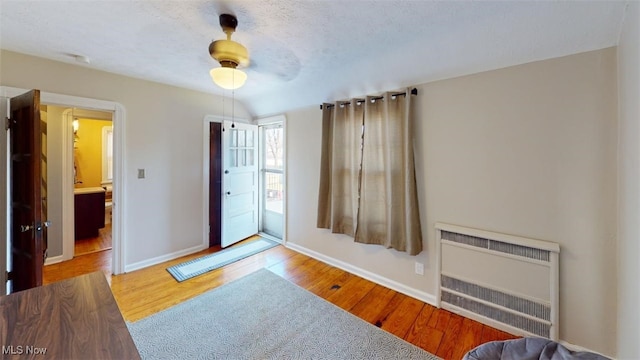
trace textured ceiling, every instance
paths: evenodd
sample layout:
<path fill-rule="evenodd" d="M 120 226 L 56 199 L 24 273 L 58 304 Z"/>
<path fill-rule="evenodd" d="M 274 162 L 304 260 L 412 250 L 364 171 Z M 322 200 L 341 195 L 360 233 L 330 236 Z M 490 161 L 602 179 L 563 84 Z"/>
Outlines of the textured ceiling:
<path fill-rule="evenodd" d="M 86 0 L 66 1 L 0 0 L 0 48 L 75 64 L 74 54 L 88 56 L 91 62 L 82 66 L 216 94 L 222 93 L 212 82 L 207 72 L 217 64 L 208 54 L 209 42 L 225 37 L 218 23 L 218 15 L 225 12 L 235 14 L 240 22 L 233 39 L 248 47 L 252 63 L 247 70 L 248 78 L 246 85 L 234 93 L 255 116 L 263 116 L 320 103 L 418 84 L 425 82 L 616 45 L 626 3 L 622 1 L 534 1 L 466 2 L 327 0 L 303 1 L 283 0 L 205 1 L 134 1 Z"/>

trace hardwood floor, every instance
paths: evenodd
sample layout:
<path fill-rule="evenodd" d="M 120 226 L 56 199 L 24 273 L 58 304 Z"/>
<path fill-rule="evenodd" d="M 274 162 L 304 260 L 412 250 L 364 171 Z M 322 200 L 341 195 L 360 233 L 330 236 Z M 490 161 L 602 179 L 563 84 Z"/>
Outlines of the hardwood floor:
<path fill-rule="evenodd" d="M 75 256 L 78 256 L 101 251 L 108 250 L 112 248 L 112 227 L 110 222 L 104 226 L 106 227 L 99 229 L 99 234 L 97 237 L 82 239 L 75 240 L 74 253 Z"/>
<path fill-rule="evenodd" d="M 67 261 L 50 265 L 44 267 L 43 281 L 43 285 L 100 270 L 104 272 L 109 282 L 111 277 L 112 241 L 112 231 L 111 224 L 106 224 L 105 228 L 99 230 L 99 236 L 93 238 L 79 239 L 75 241 L 74 252 L 74 259 Z"/>
<path fill-rule="evenodd" d="M 276 247 L 181 283 L 176 282 L 166 270 L 166 267 L 219 250 L 214 248 L 137 271 L 110 277 L 111 289 L 126 321 L 135 321 L 179 303 L 214 288 L 240 278 L 261 268 L 265 268 L 355 315 L 444 359 L 460 359 L 469 350 L 484 342 L 515 338 L 515 336 L 437 308 L 281 246 Z M 98 270 L 110 274 L 111 264 L 111 250 L 76 257 L 71 265 L 54 268 L 58 264 L 45 267 L 44 279 L 46 283 Z"/>

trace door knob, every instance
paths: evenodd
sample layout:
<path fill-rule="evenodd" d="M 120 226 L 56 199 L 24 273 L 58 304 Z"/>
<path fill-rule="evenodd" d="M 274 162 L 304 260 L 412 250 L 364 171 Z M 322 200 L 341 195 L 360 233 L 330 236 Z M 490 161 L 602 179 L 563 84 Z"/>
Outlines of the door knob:
<path fill-rule="evenodd" d="M 42 231 L 43 227 L 47 228 L 50 227 L 51 223 L 50 221 L 45 221 L 38 226 L 36 228 L 37 231 Z"/>
<path fill-rule="evenodd" d="M 226 195 L 231 195 L 231 193 L 232 192 L 228 191 L 227 190 Z"/>
<path fill-rule="evenodd" d="M 35 229 L 36 231 L 40 231 L 45 227 L 47 228 L 51 226 L 51 221 L 45 221 L 36 226 L 32 225 L 21 225 L 20 227 L 20 231 L 22 232 L 26 232 Z"/>
<path fill-rule="evenodd" d="M 229 170 L 225 170 L 224 173 L 227 174 L 229 173 Z"/>

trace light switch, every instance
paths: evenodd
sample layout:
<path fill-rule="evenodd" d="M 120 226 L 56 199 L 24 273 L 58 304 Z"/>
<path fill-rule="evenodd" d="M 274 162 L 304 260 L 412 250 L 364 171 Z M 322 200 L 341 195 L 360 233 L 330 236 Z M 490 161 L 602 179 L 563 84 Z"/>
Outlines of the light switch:
<path fill-rule="evenodd" d="M 145 177 L 145 169 L 138 169 L 138 178 L 140 179 L 144 179 Z"/>

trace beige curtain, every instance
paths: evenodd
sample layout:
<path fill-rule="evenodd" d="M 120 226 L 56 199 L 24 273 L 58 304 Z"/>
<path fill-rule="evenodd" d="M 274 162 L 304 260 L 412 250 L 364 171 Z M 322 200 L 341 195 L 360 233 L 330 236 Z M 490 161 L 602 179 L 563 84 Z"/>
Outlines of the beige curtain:
<path fill-rule="evenodd" d="M 360 199 L 361 204 L 358 215 L 358 224 L 355 240 L 362 243 L 377 244 L 415 255 L 422 251 L 422 241 L 415 176 L 411 120 L 411 96 L 397 96 L 387 93 L 380 99 L 367 98 L 365 105 L 364 129 Z"/>
<path fill-rule="evenodd" d="M 321 228 L 330 228 L 333 233 L 340 233 L 354 237 L 357 224 L 361 154 L 362 150 L 363 105 L 354 101 L 349 103 L 323 104 L 323 127 L 321 169 L 319 199 L 317 226 Z"/>
<path fill-rule="evenodd" d="M 317 227 L 329 229 L 331 226 L 331 180 L 332 174 L 331 170 L 332 146 L 333 139 L 332 134 L 333 130 L 332 121 L 334 114 L 334 105 L 324 103 L 322 109 L 322 129 L 321 152 L 321 159 L 320 178 L 318 202 Z"/>
<path fill-rule="evenodd" d="M 359 192 L 359 178 L 362 149 L 361 145 L 364 107 L 355 102 L 345 104 L 336 104 L 334 110 L 332 140 L 333 151 L 331 163 L 332 167 L 331 188 L 332 197 L 331 204 L 331 213 L 332 217 L 331 228 L 332 232 L 354 236 L 357 227 Z"/>
<path fill-rule="evenodd" d="M 323 121 L 322 152 L 317 224 L 318 228 L 330 228 L 333 232 L 353 236 L 357 242 L 381 245 L 414 255 L 422 251 L 422 243 L 415 177 L 410 105 L 411 97 L 409 88 L 406 96 L 384 95 L 383 99 L 367 98 L 365 102 L 354 100 L 347 104 L 337 103 L 333 106 L 323 105 Z"/>

